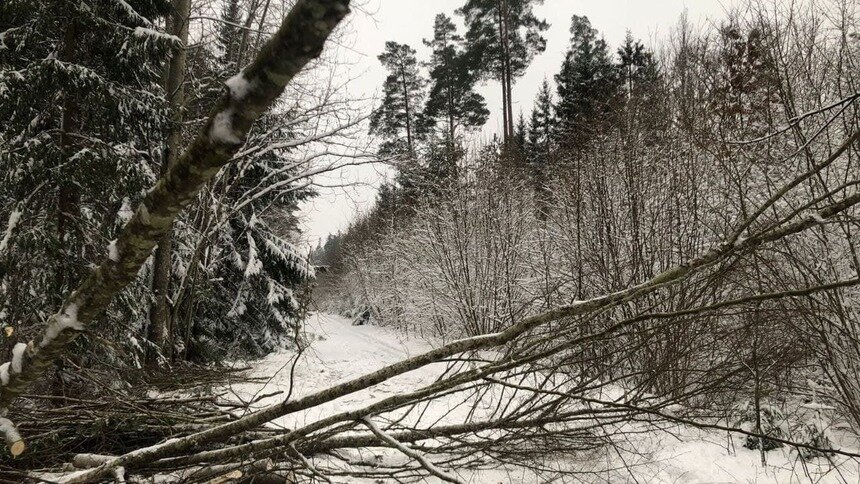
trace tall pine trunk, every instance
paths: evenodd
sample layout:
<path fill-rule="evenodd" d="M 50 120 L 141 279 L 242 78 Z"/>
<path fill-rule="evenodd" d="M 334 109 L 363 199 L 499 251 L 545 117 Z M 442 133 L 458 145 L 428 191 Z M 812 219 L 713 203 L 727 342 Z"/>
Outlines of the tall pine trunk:
<path fill-rule="evenodd" d="M 511 141 L 514 137 L 514 123 L 512 105 L 512 86 L 513 78 L 511 64 L 512 57 L 510 49 L 510 26 L 509 9 L 507 0 L 502 0 L 503 8 L 503 30 L 504 34 L 503 41 L 504 57 L 505 61 L 504 68 L 504 75 L 506 79 L 506 91 L 507 104 L 505 112 L 507 119 L 508 132 L 506 134 L 506 138 Z"/>
<path fill-rule="evenodd" d="M 161 175 L 164 175 L 169 167 L 175 164 L 181 148 L 182 109 L 185 101 L 184 78 L 187 56 L 185 47 L 188 37 L 188 19 L 190 11 L 190 0 L 173 0 L 174 9 L 169 32 L 179 38 L 183 45 L 177 48 L 170 62 L 166 73 L 165 88 L 172 114 L 165 153 L 161 168 Z M 147 357 L 147 363 L 157 364 L 159 350 L 169 361 L 172 356 L 172 347 L 171 312 L 168 297 L 170 289 L 172 240 L 172 223 L 166 233 L 160 238 L 155 252 L 152 287 L 154 298 L 150 313 L 150 320 L 148 338 L 151 344 Z"/>
<path fill-rule="evenodd" d="M 409 93 L 406 78 L 405 69 L 401 66 L 401 81 L 404 99 L 406 129 L 408 152 L 411 159 L 414 159 L 415 156 L 413 144 L 413 132 L 410 106 Z"/>
<path fill-rule="evenodd" d="M 505 30 L 504 25 L 503 0 L 499 2 L 498 13 L 499 47 L 500 73 L 500 78 L 502 94 L 503 133 L 503 145 L 507 146 L 510 130 L 507 112 L 507 107 L 510 101 L 508 98 L 507 79 L 507 62 L 505 44 Z"/>

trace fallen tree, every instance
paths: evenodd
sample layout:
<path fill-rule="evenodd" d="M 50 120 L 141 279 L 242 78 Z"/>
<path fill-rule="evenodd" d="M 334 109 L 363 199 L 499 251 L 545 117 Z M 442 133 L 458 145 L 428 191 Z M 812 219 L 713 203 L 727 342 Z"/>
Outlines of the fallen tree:
<path fill-rule="evenodd" d="M 590 448 L 605 427 L 647 415 L 689 424 L 698 422 L 662 411 L 670 403 L 702 393 L 710 387 L 694 386 L 671 398 L 627 402 L 591 396 L 607 384 L 569 369 L 572 364 L 590 362 L 583 349 L 631 329 L 636 323 L 739 307 L 755 302 L 796 298 L 858 284 L 858 278 L 726 300 L 670 313 L 644 313 L 622 318 L 616 310 L 626 303 L 718 271 L 769 244 L 837 220 L 860 202 L 860 193 L 849 193 L 857 180 L 846 183 L 772 223 L 761 223 L 760 218 L 788 193 L 817 175 L 856 146 L 860 133 L 855 131 L 831 154 L 780 188 L 727 235 L 698 257 L 623 290 L 558 307 L 523 319 L 499 332 L 462 339 L 313 394 L 280 403 L 116 456 L 86 454 L 74 459 L 75 471 L 55 476 L 59 482 L 90 482 L 111 477 L 120 480 L 130 473 L 151 474 L 178 472 L 176 480 L 228 475 L 245 467 L 271 471 L 268 459 L 323 476 L 305 457 L 342 449 L 381 446 L 393 447 L 419 463 L 418 469 L 456 483 L 458 478 L 423 456 L 427 453 L 471 452 L 486 447 L 522 444 L 521 455 L 529 456 L 529 440 L 547 444 L 543 449 Z M 230 81 L 201 133 L 146 197 L 104 261 L 68 299 L 58 313 L 52 317 L 41 343 L 17 346 L 13 361 L 5 365 L 0 407 L 9 408 L 106 306 L 112 297 L 133 278 L 171 222 L 211 177 L 236 155 L 253 121 L 273 102 L 302 67 L 319 54 L 325 40 L 348 10 L 348 0 L 300 0 L 254 62 Z M 440 363 L 448 365 L 436 382 L 347 411 L 339 411 L 318 420 L 271 435 L 259 435 L 260 428 L 278 418 L 325 404 L 424 366 Z M 394 412 L 412 410 L 449 395 L 476 407 L 481 400 L 503 390 L 519 395 L 481 419 L 473 419 L 458 425 L 439 425 L 422 428 L 400 421 Z M 23 440 L 10 420 L 2 425 L 13 452 L 22 451 Z M 593 332 L 580 333 L 582 323 L 609 319 L 610 325 Z M 764 438 L 762 434 L 712 422 L 698 424 Z M 486 432 L 500 432 L 506 439 L 485 443 Z M 781 438 L 784 443 L 801 447 L 806 445 Z M 857 455 L 837 449 L 828 450 L 853 457 Z M 730 370 L 718 378 L 732 378 Z M 251 441 L 234 442 L 241 435 Z M 377 424 L 387 418 L 387 428 Z M 616 381 L 632 375 L 621 373 Z"/>
<path fill-rule="evenodd" d="M 466 425 L 448 428 L 436 435 L 432 429 L 425 430 L 431 439 L 448 433 L 460 436 L 480 434 L 480 430 L 519 427 L 543 429 L 542 436 L 562 436 L 571 431 L 584 432 L 607 425 L 603 418 L 618 422 L 643 414 L 668 416 L 658 411 L 669 402 L 657 401 L 622 405 L 589 397 L 590 380 L 570 386 L 571 377 L 564 377 L 563 391 L 546 391 L 550 378 L 565 374 L 550 362 L 562 355 L 579 355 L 586 346 L 617 334 L 644 320 L 666 318 L 677 314 L 646 313 L 618 321 L 598 332 L 575 336 L 575 322 L 598 319 L 628 301 L 678 284 L 758 248 L 831 221 L 860 202 L 860 193 L 849 195 L 802 216 L 795 215 L 776 224 L 764 224 L 757 230 L 751 230 L 759 216 L 793 187 L 818 173 L 845 153 L 860 137 L 860 133 L 854 133 L 830 156 L 793 180 L 738 226 L 738 230 L 699 257 L 625 290 L 570 304 L 525 319 L 501 332 L 459 340 L 317 393 L 295 399 L 288 399 L 230 422 L 103 461 L 98 466 L 67 475 L 62 482 L 88 482 L 110 476 L 118 467 L 128 471 L 147 468 L 167 469 L 241 461 L 249 463 L 256 459 L 283 455 L 283 449 L 297 448 L 299 453 L 366 442 L 370 437 L 338 438 L 338 434 L 350 431 L 366 419 L 429 402 L 451 393 L 486 394 L 491 386 L 507 386 L 507 380 L 519 378 L 537 379 L 534 387 L 519 385 L 518 389 L 534 396 L 478 426 Z M 221 445 L 226 439 L 257 428 L 277 418 L 321 405 L 373 386 L 410 371 L 451 359 L 449 367 L 435 383 L 380 400 L 364 407 L 334 414 L 276 436 L 230 446 Z M 738 307 L 751 302 L 796 298 L 819 292 L 857 285 L 860 280 L 856 278 L 817 286 L 750 296 L 682 311 L 688 314 Z M 724 425 L 701 423 L 704 428 L 726 429 L 761 438 L 762 434 Z M 502 348 L 495 359 L 484 361 L 475 357 L 475 351 Z M 421 433 L 405 430 L 392 435 L 415 441 Z M 544 335 L 531 333 L 560 321 L 567 322 Z M 556 413 L 550 421 L 531 418 L 547 412 Z M 706 388 L 687 389 L 688 396 L 703 392 Z M 783 439 L 787 443 L 803 449 L 809 445 Z M 852 457 L 859 457 L 849 451 L 829 450 Z M 544 427 L 551 422 L 558 426 L 548 430 Z M 439 469 L 423 467 L 433 475 Z M 681 423 L 696 421 L 677 417 Z M 205 450 L 206 445 L 214 445 L 215 449 Z"/>

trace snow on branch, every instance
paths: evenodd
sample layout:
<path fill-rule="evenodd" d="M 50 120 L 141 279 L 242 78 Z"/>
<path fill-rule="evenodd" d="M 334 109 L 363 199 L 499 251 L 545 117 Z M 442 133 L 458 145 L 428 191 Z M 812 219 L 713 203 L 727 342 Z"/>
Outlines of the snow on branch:
<path fill-rule="evenodd" d="M 404 454 L 418 461 L 422 467 L 426 469 L 429 473 L 444 481 L 459 484 L 464 484 L 464 481 L 450 475 L 440 469 L 419 453 L 411 449 L 383 432 L 368 418 L 364 418 L 362 421 L 374 435 L 391 447 L 395 448 Z"/>
<path fill-rule="evenodd" d="M 172 46 L 178 47 L 183 45 L 182 41 L 177 37 L 173 35 L 146 27 L 136 27 L 134 30 L 134 36 L 144 40 L 165 43 Z"/>
<path fill-rule="evenodd" d="M 68 331 L 84 331 L 84 324 L 78 318 L 78 306 L 74 301 L 65 306 L 61 312 L 53 316 L 50 320 L 43 339 L 39 346 L 43 347 L 50 346 L 61 333 Z"/>
<path fill-rule="evenodd" d="M 245 78 L 244 73 L 240 71 L 240 73 L 228 79 L 225 84 L 228 88 L 233 99 L 240 101 L 244 99 L 252 89 L 252 82 Z"/>
<path fill-rule="evenodd" d="M 110 250 L 100 265 L 92 269 L 85 279 L 67 298 L 59 312 L 50 318 L 39 346 L 34 346 L 29 358 L 21 359 L 21 372 L 16 374 L 7 367 L 8 381 L 0 390 L 0 409 L 5 409 L 37 379 L 98 314 L 102 313 L 113 297 L 135 278 L 160 238 L 167 231 L 178 214 L 193 201 L 200 190 L 220 169 L 232 159 L 240 144 L 232 141 L 243 140 L 257 118 L 275 102 L 290 81 L 313 59 L 319 56 L 328 37 L 349 11 L 349 0 L 299 0 L 286 17 L 279 29 L 245 70 L 244 75 L 250 86 L 247 95 L 239 101 L 226 91 L 217 102 L 204 130 L 189 145 L 173 166 L 159 179 L 121 231 L 114 245 L 118 260 L 111 260 Z M 123 463 L 113 461 L 88 471 L 78 482 L 95 479 L 111 472 Z M 135 30 L 136 35 L 172 41 L 172 36 L 141 27 Z M 229 139 L 208 136 L 217 122 L 226 123 L 221 129 L 229 130 Z"/>
<path fill-rule="evenodd" d="M 374 386 L 397 376 L 462 353 L 493 348 L 505 344 L 534 329 L 564 318 L 591 314 L 617 306 L 636 297 L 652 293 L 671 284 L 675 284 L 735 254 L 803 231 L 819 224 L 812 218 L 802 218 L 797 221 L 750 235 L 742 240 L 726 241 L 717 244 L 700 256 L 685 263 L 665 271 L 640 284 L 618 291 L 562 306 L 525 318 L 501 332 L 476 336 L 455 341 L 424 353 L 397 362 L 370 373 L 294 400 L 286 400 L 252 412 L 234 421 L 176 439 L 170 444 L 164 443 L 131 452 L 95 469 L 86 478 L 93 479 L 103 476 L 114 466 L 139 467 L 207 442 L 217 441 L 253 428 L 280 417 L 324 404 Z M 194 458 L 234 455 L 289 445 L 295 439 L 340 423 L 351 421 L 384 411 L 399 403 L 414 401 L 489 376 L 521 363 L 505 360 L 480 367 L 441 380 L 408 394 L 399 394 L 376 402 L 361 409 L 342 412 L 319 420 L 280 436 L 198 454 Z M 817 215 L 827 220 L 860 203 L 860 193 L 835 202 L 817 211 Z M 568 341 L 563 341 L 552 350 L 557 352 L 595 336 L 587 335 Z M 848 138 L 839 152 L 843 153 L 857 135 Z M 631 323 L 622 322 L 604 331 L 614 331 Z"/>
<path fill-rule="evenodd" d="M 12 359 L 10 365 L 11 374 L 13 375 L 21 373 L 26 350 L 28 349 L 28 344 L 18 342 L 13 348 L 12 353 Z"/>
<path fill-rule="evenodd" d="M 13 232 L 20 220 L 21 214 L 21 210 L 13 209 L 8 219 L 6 229 L 3 237 L 0 241 L 0 256 L 5 252 L 7 248 Z"/>
<path fill-rule="evenodd" d="M 124 0 L 116 0 L 116 5 L 119 11 L 123 12 L 127 17 L 129 19 L 136 22 L 148 27 L 152 25 L 151 21 L 145 17 L 141 15 L 128 3 Z"/>

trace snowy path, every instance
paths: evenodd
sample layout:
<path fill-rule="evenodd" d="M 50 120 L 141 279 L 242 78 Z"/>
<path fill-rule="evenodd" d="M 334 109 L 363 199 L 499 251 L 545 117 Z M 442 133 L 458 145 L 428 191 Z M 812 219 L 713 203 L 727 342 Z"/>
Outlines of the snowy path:
<path fill-rule="evenodd" d="M 825 461 L 803 464 L 793 452 L 776 450 L 768 453 L 769 467 L 761 468 L 758 452 L 742 448 L 740 438 L 734 437 L 734 453 L 726 451 L 728 441 L 727 434 L 680 428 L 676 430 L 677 437 L 655 432 L 637 436 L 615 449 L 608 449 L 604 458 L 581 463 L 583 470 L 603 470 L 571 482 L 650 483 L 661 484 L 794 483 L 849 484 L 860 483 L 858 464 L 837 457 L 838 470 Z M 255 407 L 282 401 L 291 389 L 291 380 L 295 383 L 291 396 L 306 395 L 359 376 L 432 348 L 428 342 L 404 338 L 392 330 L 373 326 L 353 326 L 344 318 L 327 314 L 314 314 L 309 319 L 306 330 L 313 342 L 295 366 L 293 379 L 289 377 L 295 354 L 287 352 L 276 353 L 254 363 L 253 375 L 271 379 L 266 383 L 247 383 L 233 386 L 229 389 L 244 400 L 279 391 L 283 393 L 262 399 Z M 290 428 L 315 421 L 333 413 L 361 407 L 380 399 L 432 382 L 445 368 L 441 365 L 432 365 L 397 377 L 373 388 L 347 396 L 317 408 L 279 419 L 274 423 Z M 523 470 L 507 469 L 503 471 L 461 472 L 461 477 L 472 483 L 512 483 L 541 482 Z M 453 401 L 442 401 L 429 417 L 455 422 L 464 416 Z M 336 480 L 333 482 L 373 482 L 352 480 Z M 616 470 L 628 465 L 631 470 Z"/>
<path fill-rule="evenodd" d="M 232 386 L 231 390 L 247 402 L 258 396 L 280 391 L 284 393 L 261 400 L 255 407 L 280 401 L 290 392 L 292 380 L 296 383 L 291 396 L 303 396 L 376 370 L 406 357 L 431 349 L 429 344 L 415 340 L 404 341 L 398 334 L 385 328 L 369 326 L 352 326 L 346 318 L 325 314 L 313 314 L 306 324 L 306 333 L 311 342 L 310 346 L 302 355 L 294 370 L 294 377 L 289 377 L 295 354 L 287 352 L 279 352 L 253 363 L 255 375 L 272 379 L 264 386 L 252 383 Z M 277 424 L 291 427 L 316 420 L 337 411 L 344 411 L 365 405 L 379 398 L 400 392 L 405 388 L 415 387 L 434 378 L 439 372 L 432 368 L 424 368 L 406 374 L 370 389 L 349 395 L 321 407 L 276 421 Z"/>

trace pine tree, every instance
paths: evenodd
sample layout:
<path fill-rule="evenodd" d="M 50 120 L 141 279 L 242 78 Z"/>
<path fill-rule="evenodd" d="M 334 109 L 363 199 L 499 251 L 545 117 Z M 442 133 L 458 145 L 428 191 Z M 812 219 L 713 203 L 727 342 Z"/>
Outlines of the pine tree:
<path fill-rule="evenodd" d="M 600 117 L 609 111 L 612 99 L 615 94 L 617 81 L 606 43 L 602 38 L 598 38 L 598 31 L 592 27 L 588 18 L 574 15 L 570 26 L 571 42 L 559 73 L 555 77 L 557 87 L 558 103 L 556 107 L 557 132 L 559 145 L 566 148 L 582 149 L 593 133 Z"/>
<path fill-rule="evenodd" d="M 177 40 L 157 30 L 157 24 L 170 8 L 166 1 L 154 0 L 49 2 L 40 0 L 23 0 L 0 3 L 0 116 L 4 121 L 0 127 L 0 213 L 11 207 L 18 215 L 18 227 L 7 242 L 7 264 L 0 290 L 0 305 L 0 324 L 23 325 L 24 332 L 48 318 L 43 311 L 58 305 L 60 298 L 78 283 L 90 264 L 104 257 L 121 223 L 155 177 L 154 170 L 160 158 L 169 115 L 160 85 L 164 60 Z M 121 319 L 125 328 L 144 327 L 146 318 L 147 289 L 132 285 L 104 317 Z"/>
<path fill-rule="evenodd" d="M 456 28 L 450 17 L 439 13 L 434 22 L 434 37 L 430 40 L 425 40 L 425 44 L 432 49 L 432 56 L 428 66 L 430 70 L 429 76 L 432 83 L 424 112 L 425 117 L 431 125 L 442 119 L 446 126 L 446 139 L 453 146 L 457 128 L 472 129 L 482 126 L 486 121 L 489 114 L 483 97 L 474 90 L 477 79 L 477 73 L 469 64 L 469 60 L 462 48 L 462 37 L 456 33 Z"/>
<path fill-rule="evenodd" d="M 533 7 L 542 4 L 542 0 L 469 0 L 457 12 L 464 17 L 467 28 L 466 39 L 473 65 L 481 66 L 481 77 L 497 79 L 501 83 L 503 106 L 503 140 L 507 143 L 514 135 L 514 127 L 512 93 L 512 85 L 515 79 L 522 76 L 535 55 L 545 50 L 546 41 L 540 34 L 550 26 L 534 14 Z"/>
<path fill-rule="evenodd" d="M 378 56 L 379 60 L 388 71 L 388 75 L 384 83 L 382 103 L 372 112 L 370 123 L 370 133 L 381 136 L 384 140 L 380 147 L 380 153 L 389 157 L 415 159 L 422 123 L 422 106 L 425 95 L 426 80 L 421 76 L 415 50 L 407 45 L 389 41 L 385 47 L 385 52 Z"/>

